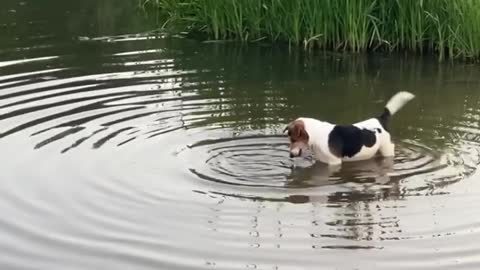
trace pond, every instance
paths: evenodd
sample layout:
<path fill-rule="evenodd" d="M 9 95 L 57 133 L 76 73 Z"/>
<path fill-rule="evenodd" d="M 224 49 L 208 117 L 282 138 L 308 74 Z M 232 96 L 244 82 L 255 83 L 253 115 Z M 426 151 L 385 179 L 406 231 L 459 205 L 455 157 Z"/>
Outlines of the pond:
<path fill-rule="evenodd" d="M 135 13 L 136 1 L 115 1 L 5 0 L 0 11 L 0 140 L 1 161 L 0 192 L 0 264 L 2 269 L 424 269 L 477 268 L 480 263 L 480 209 L 480 188 L 478 172 L 480 147 L 480 71 L 477 65 L 450 62 L 438 64 L 434 57 L 403 55 L 348 55 L 315 51 L 307 52 L 283 45 L 220 43 L 203 42 L 184 37 L 156 37 L 147 31 L 153 28 L 151 20 Z M 380 159 L 344 164 L 340 170 L 333 170 L 312 160 L 309 155 L 296 159 L 289 158 L 287 136 L 281 132 L 288 122 L 302 115 L 337 123 L 350 123 L 380 114 L 387 99 L 399 90 L 411 91 L 417 97 L 393 117 L 391 129 L 397 146 L 394 160 Z"/>

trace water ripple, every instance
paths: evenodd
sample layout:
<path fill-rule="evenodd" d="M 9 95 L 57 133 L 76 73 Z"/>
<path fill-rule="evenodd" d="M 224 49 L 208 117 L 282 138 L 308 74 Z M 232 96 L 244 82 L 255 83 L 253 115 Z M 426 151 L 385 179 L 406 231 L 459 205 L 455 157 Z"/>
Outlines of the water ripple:
<path fill-rule="evenodd" d="M 473 157 L 468 153 L 443 153 L 435 151 L 417 143 L 401 142 L 397 143 L 395 159 L 382 158 L 362 162 L 344 163 L 341 168 L 337 167 L 329 167 L 320 163 L 315 163 L 309 154 L 303 159 L 292 160 L 288 158 L 288 142 L 284 135 L 253 135 L 229 138 L 204 140 L 190 145 L 178 154 L 189 165 L 189 170 L 200 179 L 226 185 L 269 188 L 280 187 L 291 189 L 326 186 L 331 185 L 343 185 L 352 188 L 360 187 L 389 193 L 389 196 L 404 196 L 426 194 L 442 194 L 439 187 L 454 183 L 474 173 L 478 162 L 478 157 Z M 347 201 L 354 199 L 349 197 L 339 198 Z M 247 198 L 250 194 L 244 194 L 240 196 Z"/>
<path fill-rule="evenodd" d="M 309 156 L 293 160 L 288 157 L 288 139 L 280 132 L 285 122 L 301 113 L 342 121 L 371 114 L 372 101 L 366 90 L 372 88 L 372 95 L 381 97 L 399 73 L 397 64 L 390 75 L 380 74 L 374 80 L 367 75 L 346 79 L 345 62 L 333 72 L 335 65 L 322 58 L 314 58 L 328 68 L 322 75 L 316 70 L 310 75 L 306 64 L 291 63 L 285 59 L 284 52 L 277 54 L 262 47 L 244 52 L 182 40 L 161 38 L 157 40 L 147 34 L 78 38 L 68 46 L 57 44 L 40 46 L 21 56 L 12 55 L 0 64 L 5 71 L 0 76 L 0 146 L 3 153 L 0 202 L 0 232 L 1 267 L 7 269 L 243 269 L 295 269 L 338 268 L 423 269 L 429 267 L 452 268 L 459 264 L 467 268 L 478 264 L 476 239 L 480 238 L 477 207 L 479 190 L 476 181 L 480 147 L 477 102 L 465 97 L 458 105 L 459 111 L 442 113 L 444 102 L 421 105 L 427 111 L 418 116 L 418 106 L 407 109 L 395 119 L 396 156 L 392 159 L 382 158 L 330 167 L 317 163 Z M 346 105 L 314 102 L 309 100 L 342 100 Z M 429 100 L 429 95 L 420 93 L 418 100 Z M 456 96 L 471 95 L 457 89 Z M 48 42 L 52 36 L 37 34 Z M 423 82 L 415 76 L 406 81 Z M 444 96 L 453 91 L 442 89 Z"/>

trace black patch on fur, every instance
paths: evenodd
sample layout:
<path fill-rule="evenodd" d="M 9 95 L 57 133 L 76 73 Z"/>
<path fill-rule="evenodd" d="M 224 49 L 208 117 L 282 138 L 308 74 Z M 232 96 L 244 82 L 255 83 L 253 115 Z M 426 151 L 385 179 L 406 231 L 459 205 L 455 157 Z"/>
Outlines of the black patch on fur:
<path fill-rule="evenodd" d="M 382 114 L 378 117 L 378 119 L 382 126 L 385 130 L 389 131 L 388 125 L 390 121 L 391 115 L 390 111 L 386 108 L 384 108 L 384 110 Z"/>
<path fill-rule="evenodd" d="M 371 147 L 376 143 L 376 136 L 375 132 L 367 129 L 363 129 L 352 125 L 336 125 L 333 129 L 329 135 L 328 142 L 330 151 L 338 157 L 352 157 L 361 151 L 362 146 Z"/>

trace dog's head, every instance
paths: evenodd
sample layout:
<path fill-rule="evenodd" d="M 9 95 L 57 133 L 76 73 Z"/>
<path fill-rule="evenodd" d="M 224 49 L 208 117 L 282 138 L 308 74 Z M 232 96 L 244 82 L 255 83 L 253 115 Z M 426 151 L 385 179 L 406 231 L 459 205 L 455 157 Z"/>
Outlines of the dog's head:
<path fill-rule="evenodd" d="M 301 156 L 302 152 L 309 147 L 308 146 L 309 136 L 305 128 L 305 123 L 301 120 L 296 120 L 287 125 L 287 127 L 283 130 L 288 134 L 290 141 L 290 157 L 296 157 Z"/>

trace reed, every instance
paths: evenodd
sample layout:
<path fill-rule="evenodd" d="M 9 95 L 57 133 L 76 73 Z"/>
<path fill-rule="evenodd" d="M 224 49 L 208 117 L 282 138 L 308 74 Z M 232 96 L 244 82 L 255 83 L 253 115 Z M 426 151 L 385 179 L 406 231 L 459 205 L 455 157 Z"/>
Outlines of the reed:
<path fill-rule="evenodd" d="M 317 48 L 332 50 L 358 52 L 381 50 L 396 51 L 406 50 L 421 53 L 435 53 L 441 61 L 446 58 L 461 58 L 478 59 L 480 55 L 480 1 L 476 0 L 303 0 L 299 1 L 287 0 L 143 0 L 145 5 L 156 7 L 165 19 L 162 25 L 163 29 L 171 29 L 201 33 L 209 39 L 220 40 L 236 39 L 246 41 L 269 40 L 273 42 L 284 41 L 310 49 Z"/>

